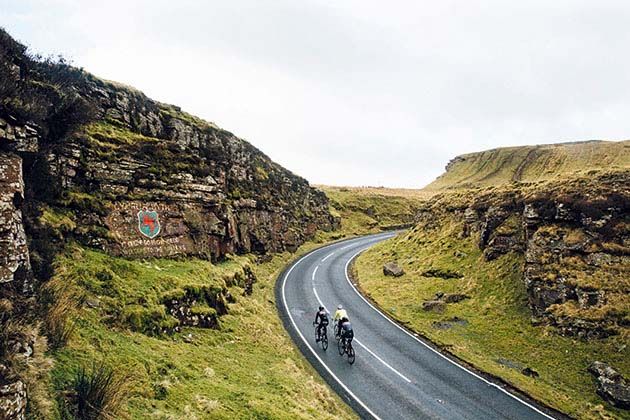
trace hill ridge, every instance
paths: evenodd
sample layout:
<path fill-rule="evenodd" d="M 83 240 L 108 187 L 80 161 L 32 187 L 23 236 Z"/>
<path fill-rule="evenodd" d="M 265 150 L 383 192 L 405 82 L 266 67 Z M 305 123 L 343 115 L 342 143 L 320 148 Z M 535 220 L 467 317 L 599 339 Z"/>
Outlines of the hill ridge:
<path fill-rule="evenodd" d="M 534 182 L 554 179 L 594 170 L 609 170 L 630 168 L 630 140 L 616 141 L 594 140 L 560 143 L 503 147 L 459 155 L 449 161 L 445 168 L 445 172 L 424 188 L 428 191 L 477 187 L 496 186 L 513 182 Z"/>

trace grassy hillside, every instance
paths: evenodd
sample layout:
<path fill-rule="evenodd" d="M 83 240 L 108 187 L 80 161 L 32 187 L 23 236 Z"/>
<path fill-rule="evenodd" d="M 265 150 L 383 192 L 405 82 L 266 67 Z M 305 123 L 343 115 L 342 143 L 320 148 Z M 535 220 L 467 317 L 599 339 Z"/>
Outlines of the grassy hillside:
<path fill-rule="evenodd" d="M 115 383 L 122 382 L 121 393 L 126 398 L 110 410 L 120 417 L 168 419 L 181 418 L 352 418 L 353 414 L 322 381 L 293 346 L 275 311 L 273 287 L 277 274 L 296 254 L 285 253 L 274 256 L 270 262 L 258 263 L 253 255 L 232 256 L 218 264 L 196 259 L 155 259 L 133 260 L 114 257 L 75 244 L 56 258 L 53 278 L 47 286 L 49 327 L 57 330 L 58 343 L 51 343 L 50 357 L 54 367 L 45 362 L 39 374 L 38 397 L 31 406 L 32 413 L 43 418 L 66 418 L 77 409 L 77 378 L 83 371 L 91 375 L 94 369 L 111 369 Z M 342 216 L 342 228 L 336 232 L 318 233 L 318 238 L 299 249 L 298 254 L 331 239 L 367 233 L 410 224 L 426 194 L 416 190 L 374 188 L 321 187 L 331 200 L 331 208 Z M 165 300 L 185 296 L 184 292 L 195 294 L 192 312 L 216 318 L 217 329 L 209 329 L 180 325 L 164 305 Z M 244 295 L 246 270 L 252 270 L 258 279 L 251 295 Z M 60 225 L 59 217 L 49 212 L 43 216 L 49 224 Z M 210 305 L 205 297 L 208 293 L 222 296 Z M 225 305 L 227 314 L 216 313 Z"/>
<path fill-rule="evenodd" d="M 524 263 L 521 255 L 509 254 L 491 262 L 485 262 L 482 253 L 471 238 L 460 239 L 461 222 L 450 220 L 437 230 L 428 232 L 419 229 L 379 245 L 358 257 L 355 268 L 362 289 L 389 314 L 410 328 L 483 371 L 496 375 L 540 400 L 575 417 L 584 419 L 622 417 L 622 412 L 603 402 L 594 392 L 593 379 L 585 368 L 592 362 L 594 357 L 606 360 L 628 377 L 630 373 L 630 355 L 626 347 L 628 337 L 618 336 L 602 341 L 588 342 L 578 339 L 559 336 L 550 327 L 534 326 L 530 323 L 531 313 L 527 306 L 527 294 L 518 269 Z M 467 294 L 470 298 L 447 306 L 443 313 L 422 310 L 422 301 L 433 299 L 437 292 L 448 294 Z M 395 259 L 407 271 L 403 277 L 395 279 L 383 276 L 382 265 Z M 464 277 L 447 279 L 425 274 L 430 269 L 457 273 Z M 526 376 L 521 371 L 529 367 L 541 375 L 536 378 Z"/>
<path fill-rule="evenodd" d="M 66 313 L 65 325 L 75 325 L 67 344 L 50 353 L 54 360 L 51 376 L 42 375 L 51 395 L 56 396 L 57 406 L 39 405 L 41 418 L 66 418 L 76 409 L 78 376 L 85 370 L 91 376 L 94 369 L 112 369 L 115 384 L 121 387 L 118 404 L 110 407 L 104 418 L 164 419 L 253 418 L 353 418 L 352 412 L 323 382 L 293 346 L 275 311 L 273 287 L 277 274 L 294 255 L 288 253 L 277 255 L 269 262 L 256 264 L 250 256 L 233 256 L 218 264 L 196 259 L 183 260 L 153 259 L 138 261 L 112 257 L 102 253 L 75 246 L 57 259 L 55 274 L 47 289 L 55 298 L 49 313 Z M 180 290 L 200 290 L 204 288 L 225 293 L 228 313 L 220 316 L 217 330 L 185 326 L 173 333 L 157 333 L 153 325 L 172 326 L 176 319 L 164 312 L 163 297 L 177 295 Z M 251 267 L 258 280 L 251 295 L 246 296 L 243 271 Z M 199 297 L 193 307 L 200 313 L 214 312 Z M 312 242 L 299 251 L 304 251 L 315 246 Z"/>
<path fill-rule="evenodd" d="M 595 359 L 613 366 L 626 378 L 630 377 L 630 331 L 627 327 L 630 316 L 630 292 L 627 239 L 630 235 L 629 214 L 623 210 L 628 204 L 628 171 L 593 171 L 588 177 L 575 176 L 561 181 L 540 181 L 530 184 L 454 190 L 436 195 L 422 204 L 415 227 L 398 237 L 375 246 L 357 258 L 354 269 L 362 290 L 391 316 L 477 368 L 493 374 L 542 401 L 576 418 L 627 418 L 627 413 L 608 404 L 596 394 L 594 381 L 587 368 Z M 532 318 L 532 297 L 526 278 L 535 274 L 543 276 L 540 285 L 554 293 L 561 289 L 583 291 L 603 297 L 592 303 L 561 293 L 539 318 Z M 569 335 L 575 329 L 561 330 L 562 325 L 605 325 L 613 334 L 599 339 L 586 339 L 584 335 Z M 396 260 L 407 273 L 398 278 L 383 276 L 383 264 Z M 527 213 L 524 208 L 529 202 L 532 209 L 548 209 L 549 215 Z M 427 310 L 425 302 L 440 301 L 435 310 Z M 541 273 L 527 271 L 534 263 Z"/>
<path fill-rule="evenodd" d="M 458 156 L 449 163 L 444 174 L 425 187 L 426 192 L 447 189 L 460 189 L 472 187 L 482 187 L 495 186 L 517 182 L 534 182 L 583 175 L 593 170 L 610 170 L 630 168 L 630 141 L 614 142 L 600 141 L 583 142 L 501 148 Z"/>
<path fill-rule="evenodd" d="M 316 187 L 325 192 L 330 201 L 331 212 L 341 217 L 341 235 L 356 235 L 409 226 L 413 223 L 415 216 L 420 205 L 431 193 L 415 189 L 399 189 L 372 187 L 349 187 L 321 186 Z"/>

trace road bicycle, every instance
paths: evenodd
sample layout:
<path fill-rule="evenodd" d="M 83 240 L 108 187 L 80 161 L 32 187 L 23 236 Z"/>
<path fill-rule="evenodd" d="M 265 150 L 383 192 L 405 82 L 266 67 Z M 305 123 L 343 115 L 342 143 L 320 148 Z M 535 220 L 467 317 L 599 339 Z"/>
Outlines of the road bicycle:
<path fill-rule="evenodd" d="M 322 327 L 321 331 L 321 335 L 319 338 L 318 335 L 318 324 L 314 322 L 312 326 L 315 326 L 315 334 L 316 342 L 318 342 L 321 347 L 324 351 L 326 351 L 328 347 L 327 326 L 327 324 Z M 318 337 L 319 341 L 317 341 Z"/>
<path fill-rule="evenodd" d="M 342 356 L 345 354 L 347 355 L 349 364 L 353 364 L 355 361 L 355 352 L 352 345 L 352 339 L 349 340 L 345 338 L 341 338 L 338 342 L 338 350 L 340 355 Z"/>

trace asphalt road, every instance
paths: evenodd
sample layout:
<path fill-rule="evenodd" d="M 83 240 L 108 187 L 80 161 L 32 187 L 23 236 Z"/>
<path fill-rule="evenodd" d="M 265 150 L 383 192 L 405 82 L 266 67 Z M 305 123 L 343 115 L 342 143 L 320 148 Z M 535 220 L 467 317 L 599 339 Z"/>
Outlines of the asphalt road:
<path fill-rule="evenodd" d="M 363 298 L 351 283 L 347 271 L 351 260 L 362 251 L 395 234 L 387 233 L 358 238 L 326 246 L 309 253 L 285 269 L 279 278 L 276 288 L 277 305 L 287 329 L 302 352 L 329 384 L 364 418 L 391 419 L 544 419 L 555 418 L 533 402 L 509 392 L 505 388 L 460 365 L 395 324 Z M 328 329 L 330 345 L 326 352 L 316 345 L 313 322 L 316 311 L 320 303 L 333 313 L 339 303 L 343 304 L 354 327 L 356 362 L 351 366 L 345 357 L 339 356 L 330 324 Z"/>

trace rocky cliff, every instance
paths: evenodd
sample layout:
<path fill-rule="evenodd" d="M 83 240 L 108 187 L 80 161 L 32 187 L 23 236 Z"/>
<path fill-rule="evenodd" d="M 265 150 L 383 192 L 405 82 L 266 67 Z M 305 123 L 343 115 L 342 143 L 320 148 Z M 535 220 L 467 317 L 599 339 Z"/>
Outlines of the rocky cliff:
<path fill-rule="evenodd" d="M 159 103 L 130 88 L 104 81 L 62 62 L 37 61 L 27 56 L 22 47 L 3 33 L 1 54 L 3 98 L 0 110 L 0 147 L 3 176 L 2 193 L 4 227 L 8 233 L 2 237 L 13 247 L 7 253 L 13 262 L 2 269 L 16 273 L 19 267 L 28 268 L 20 210 L 28 214 L 27 231 L 46 230 L 54 239 L 71 238 L 118 255 L 146 257 L 151 256 L 196 255 L 219 259 L 227 253 L 263 253 L 295 248 L 318 229 L 331 230 L 338 222 L 328 213 L 328 202 L 324 194 L 310 187 L 307 182 L 276 164 L 249 143 L 214 125 L 186 114 L 176 107 Z M 144 222 L 137 216 L 143 210 L 158 235 L 143 235 L 139 227 Z"/>
<path fill-rule="evenodd" d="M 533 323 L 551 323 L 561 334 L 591 339 L 602 338 L 612 335 L 629 333 L 630 317 L 630 171 L 595 173 L 588 178 L 566 179 L 562 182 L 552 182 L 515 188 L 499 188 L 438 195 L 420 212 L 418 228 L 431 229 L 444 220 L 463 220 L 461 236 L 474 238 L 487 261 L 511 252 L 523 254 L 526 263 L 520 268 L 522 280 L 526 284 Z"/>
<path fill-rule="evenodd" d="M 0 322 L 9 322 L 11 314 L 23 321 L 36 317 L 31 296 L 37 293 L 38 284 L 50 277 L 53 257 L 70 241 L 125 257 L 158 257 L 191 256 L 219 260 L 229 253 L 267 253 L 295 249 L 317 231 L 335 229 L 339 221 L 329 213 L 327 197 L 302 179 L 272 161 L 254 146 L 213 124 L 187 114 L 176 107 L 154 101 L 134 89 L 99 79 L 60 60 L 47 60 L 28 55 L 25 48 L 0 29 L 0 311 Z M 6 342 L 0 344 L 0 359 L 7 355 Z M 7 376 L 0 371 L 0 384 L 5 384 Z"/>

